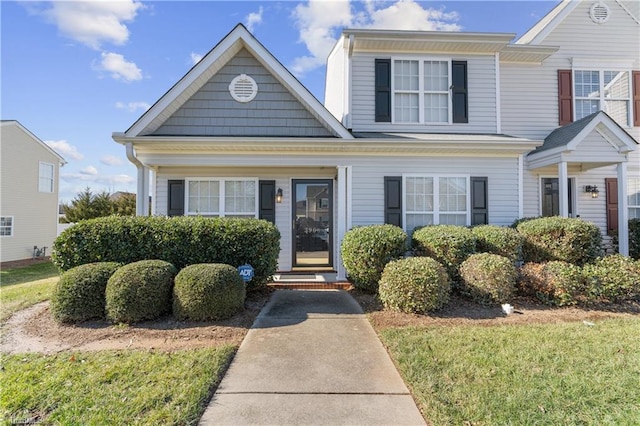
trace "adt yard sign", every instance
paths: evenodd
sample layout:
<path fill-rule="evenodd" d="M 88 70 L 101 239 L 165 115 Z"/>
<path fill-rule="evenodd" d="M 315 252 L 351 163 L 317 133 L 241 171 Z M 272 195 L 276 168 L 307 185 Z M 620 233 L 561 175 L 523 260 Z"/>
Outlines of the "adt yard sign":
<path fill-rule="evenodd" d="M 248 264 L 243 265 L 237 268 L 241 277 L 244 281 L 245 283 L 250 281 L 254 276 L 254 270 L 252 266 Z"/>

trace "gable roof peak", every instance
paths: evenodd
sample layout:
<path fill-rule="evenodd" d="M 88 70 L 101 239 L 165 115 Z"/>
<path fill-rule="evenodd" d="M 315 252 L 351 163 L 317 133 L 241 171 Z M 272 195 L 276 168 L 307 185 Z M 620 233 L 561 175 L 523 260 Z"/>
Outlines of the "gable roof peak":
<path fill-rule="evenodd" d="M 239 23 L 224 37 L 196 64 L 140 117 L 123 135 L 133 137 L 151 134 L 156 130 L 210 79 L 242 49 L 246 49 L 252 55 L 313 115 L 332 133 L 341 138 L 352 139 L 352 135 L 284 66 L 255 37 L 242 23 Z M 119 136 L 114 133 L 114 137 Z"/>

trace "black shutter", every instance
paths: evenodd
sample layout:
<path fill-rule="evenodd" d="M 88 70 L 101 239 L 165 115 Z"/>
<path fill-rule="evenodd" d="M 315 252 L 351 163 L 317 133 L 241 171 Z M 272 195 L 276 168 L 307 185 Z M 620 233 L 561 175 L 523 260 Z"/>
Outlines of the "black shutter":
<path fill-rule="evenodd" d="M 477 225 L 488 224 L 488 177 L 470 177 L 471 189 L 471 225 Z"/>
<path fill-rule="evenodd" d="M 391 59 L 375 59 L 375 122 L 391 122 Z"/>
<path fill-rule="evenodd" d="M 259 218 L 262 219 L 267 220 L 275 224 L 275 180 L 259 180 Z"/>
<path fill-rule="evenodd" d="M 452 89 L 453 122 L 456 123 L 468 123 L 468 99 L 467 66 L 467 61 L 452 61 Z"/>
<path fill-rule="evenodd" d="M 385 212 L 385 223 L 402 227 L 402 177 L 398 176 L 399 177 L 384 177 L 384 190 Z"/>
<path fill-rule="evenodd" d="M 184 187 L 185 183 L 184 180 L 168 180 L 168 216 L 180 216 L 184 215 Z"/>

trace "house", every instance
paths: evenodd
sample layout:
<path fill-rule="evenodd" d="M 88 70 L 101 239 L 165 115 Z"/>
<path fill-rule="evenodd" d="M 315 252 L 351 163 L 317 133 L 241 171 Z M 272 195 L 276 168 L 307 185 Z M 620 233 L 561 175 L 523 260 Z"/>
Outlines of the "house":
<path fill-rule="evenodd" d="M 0 123 L 0 183 L 1 189 L 0 200 L 0 262 L 4 262 L 28 259 L 49 255 L 54 240 L 57 235 L 58 211 L 58 192 L 59 170 L 66 162 L 63 158 L 17 121 L 3 119 Z"/>
<path fill-rule="evenodd" d="M 125 132 L 112 134 L 115 141 L 126 146 L 127 157 L 138 167 L 138 193 L 153 198 L 151 214 L 257 217 L 273 221 L 282 233 L 279 271 L 336 270 L 339 278 L 346 277 L 338 250 L 344 233 L 353 226 L 382 223 L 395 223 L 409 232 L 422 224 L 509 225 L 518 217 L 547 215 L 578 216 L 598 224 L 604 234 L 628 235 L 628 217 L 640 217 L 640 158 L 637 147 L 640 136 L 640 3 L 612 1 L 563 1 L 517 41 L 514 34 L 398 31 L 362 29 L 345 29 L 327 60 L 325 105 L 321 105 L 242 25 L 238 25 Z M 620 253 L 628 253 L 627 238 L 620 238 Z M 138 203 L 138 214 L 147 214 L 147 206 Z"/>

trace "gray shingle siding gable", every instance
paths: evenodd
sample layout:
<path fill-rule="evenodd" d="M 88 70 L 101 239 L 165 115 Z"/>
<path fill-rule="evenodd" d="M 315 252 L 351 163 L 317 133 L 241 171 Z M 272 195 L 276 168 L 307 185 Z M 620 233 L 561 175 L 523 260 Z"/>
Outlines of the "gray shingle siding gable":
<path fill-rule="evenodd" d="M 246 49 L 242 50 L 166 121 L 154 134 L 168 136 L 255 136 L 276 137 L 280 136 L 295 137 L 333 137 L 332 133 L 328 130 L 268 71 Z M 228 88 L 231 81 L 240 74 L 246 74 L 256 80 L 258 91 L 255 99 L 247 103 L 236 102 L 231 96 Z"/>

